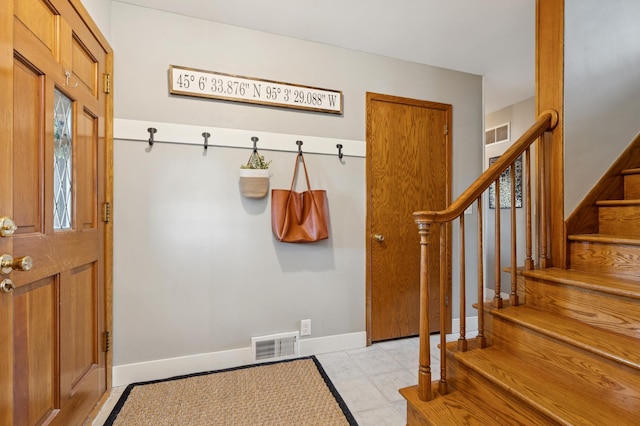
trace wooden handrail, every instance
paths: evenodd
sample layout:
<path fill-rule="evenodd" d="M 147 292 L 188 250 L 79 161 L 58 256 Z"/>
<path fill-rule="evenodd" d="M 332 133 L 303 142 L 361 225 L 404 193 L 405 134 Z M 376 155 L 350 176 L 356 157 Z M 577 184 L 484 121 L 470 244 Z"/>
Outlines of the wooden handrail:
<path fill-rule="evenodd" d="M 419 211 L 413 213 L 414 219 L 416 223 L 425 222 L 440 223 L 452 221 L 463 213 L 492 183 L 496 181 L 505 170 L 533 143 L 546 131 L 552 130 L 558 124 L 558 113 L 553 110 L 547 110 L 540 114 L 535 124 L 528 129 L 504 154 L 469 186 L 447 209 L 439 211 Z"/>
<path fill-rule="evenodd" d="M 511 212 L 511 277 L 510 300 L 512 306 L 518 305 L 516 270 L 516 258 L 515 167 L 511 167 L 520 156 L 525 154 L 525 167 L 527 175 L 527 184 L 525 190 L 527 205 L 527 240 L 525 269 L 531 269 L 533 264 L 531 257 L 530 164 L 530 146 L 542 136 L 550 136 L 549 131 L 555 128 L 558 122 L 557 111 L 549 110 L 543 112 L 536 121 L 515 143 L 445 210 L 437 211 L 419 211 L 412 214 L 418 227 L 420 238 L 420 342 L 418 384 L 418 395 L 422 401 L 432 400 L 430 353 L 429 294 L 431 288 L 439 288 L 440 296 L 440 379 L 438 385 L 438 393 L 442 395 L 447 394 L 446 363 L 445 317 L 446 305 L 446 282 L 450 280 L 444 267 L 448 262 L 446 228 L 456 219 L 460 219 L 461 248 L 460 283 L 461 293 L 461 315 L 465 315 L 465 296 L 464 211 L 475 201 L 478 205 L 478 298 L 479 327 L 476 342 L 479 348 L 485 348 L 483 308 L 484 302 L 483 292 L 482 241 L 483 230 L 482 215 L 482 195 L 491 185 L 495 184 L 496 203 L 495 218 L 495 279 L 493 304 L 497 308 L 502 308 L 500 281 L 500 178 L 505 171 L 510 168 L 511 196 L 510 200 Z M 432 285 L 429 281 L 431 227 L 436 224 L 440 236 L 439 259 L 439 286 Z M 461 318 L 460 337 L 458 343 L 459 350 L 466 351 L 467 345 L 465 320 Z M 537 194 L 542 200 L 546 196 L 543 190 Z M 546 251 L 546 245 L 541 245 L 541 252 Z M 546 228 L 543 217 L 542 229 Z M 547 237 L 542 232 L 542 239 Z"/>

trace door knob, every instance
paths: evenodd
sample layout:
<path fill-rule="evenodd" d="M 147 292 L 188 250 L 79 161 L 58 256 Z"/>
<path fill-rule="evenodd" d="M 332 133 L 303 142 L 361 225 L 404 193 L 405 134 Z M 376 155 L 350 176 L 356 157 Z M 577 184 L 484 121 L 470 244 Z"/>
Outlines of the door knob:
<path fill-rule="evenodd" d="M 5 279 L 0 282 L 0 291 L 5 293 L 9 293 L 10 292 L 14 289 L 14 285 L 11 279 Z"/>
<path fill-rule="evenodd" d="M 32 268 L 33 264 L 33 259 L 29 256 L 24 256 L 15 259 L 11 256 L 7 254 L 0 255 L 0 273 L 5 274 L 9 274 L 12 270 L 21 271 L 28 271 Z"/>
<path fill-rule="evenodd" d="M 0 218 L 0 237 L 11 237 L 17 228 L 17 227 L 15 223 L 11 218 L 4 216 Z"/>
<path fill-rule="evenodd" d="M 380 243 L 384 242 L 385 238 L 384 235 L 380 234 L 375 234 L 374 233 L 373 238 Z"/>

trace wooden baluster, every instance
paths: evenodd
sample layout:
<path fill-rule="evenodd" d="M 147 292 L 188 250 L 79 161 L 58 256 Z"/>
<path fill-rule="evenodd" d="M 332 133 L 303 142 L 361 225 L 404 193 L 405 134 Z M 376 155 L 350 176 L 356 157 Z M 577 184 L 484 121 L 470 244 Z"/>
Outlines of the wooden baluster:
<path fill-rule="evenodd" d="M 429 312 L 429 246 L 431 223 L 418 222 L 421 252 L 420 261 L 420 299 L 419 352 L 418 392 L 420 400 L 424 401 L 428 401 L 432 399 L 430 355 L 430 335 Z"/>
<path fill-rule="evenodd" d="M 510 306 L 517 306 L 519 303 L 517 291 L 517 233 L 516 210 L 516 172 L 515 168 L 516 164 L 515 161 L 510 167 L 510 177 L 511 189 L 510 193 L 511 209 L 510 208 L 511 216 L 511 277 Z"/>
<path fill-rule="evenodd" d="M 479 348 L 484 348 L 486 345 L 486 339 L 484 335 L 484 290 L 483 249 L 483 220 L 482 197 L 477 198 L 478 220 L 478 257 L 477 261 L 478 269 L 477 283 L 478 301 L 477 305 L 478 307 L 478 326 L 477 343 Z"/>
<path fill-rule="evenodd" d="M 447 395 L 446 364 L 446 338 L 447 316 L 445 313 L 447 310 L 446 298 L 447 292 L 447 283 L 448 279 L 447 272 L 448 268 L 446 266 L 448 261 L 447 254 L 447 223 L 440 223 L 439 229 L 440 235 L 440 308 L 440 361 L 441 371 L 438 391 L 442 395 Z"/>
<path fill-rule="evenodd" d="M 537 190 L 537 195 L 539 211 L 539 226 L 538 231 L 539 239 L 538 243 L 540 248 L 539 251 L 540 268 L 547 268 L 547 187 L 547 152 L 546 145 L 544 142 L 544 137 L 540 137 L 538 147 L 542 161 L 539 164 L 539 172 Z"/>
<path fill-rule="evenodd" d="M 526 178 L 524 185 L 525 194 L 526 214 L 526 249 L 525 265 L 524 263 L 525 270 L 532 270 L 534 267 L 534 262 L 532 256 L 532 220 L 531 191 L 531 172 L 530 157 L 531 153 L 528 147 L 525 152 L 525 156 L 524 171 Z"/>
<path fill-rule="evenodd" d="M 502 308 L 503 306 L 501 295 L 501 247 L 500 243 L 501 225 L 500 214 L 501 210 L 500 191 L 500 176 L 495 182 L 495 236 L 495 248 L 494 271 L 495 279 L 494 290 L 495 288 L 494 297 L 494 303 L 496 308 Z"/>
<path fill-rule="evenodd" d="M 458 340 L 458 347 L 460 351 L 467 351 L 466 326 L 466 284 L 465 261 L 465 235 L 464 212 L 460 217 L 460 331 L 460 336 Z"/>

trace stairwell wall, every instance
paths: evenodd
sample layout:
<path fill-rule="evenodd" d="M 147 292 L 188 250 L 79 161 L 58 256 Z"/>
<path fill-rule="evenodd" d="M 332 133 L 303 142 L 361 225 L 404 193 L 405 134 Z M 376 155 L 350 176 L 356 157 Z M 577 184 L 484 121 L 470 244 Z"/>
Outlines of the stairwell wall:
<path fill-rule="evenodd" d="M 565 217 L 569 216 L 578 204 L 640 131 L 638 116 L 640 109 L 640 48 L 640 2 L 633 0 L 614 0 L 606 2 L 595 0 L 565 0 L 565 112 Z"/>

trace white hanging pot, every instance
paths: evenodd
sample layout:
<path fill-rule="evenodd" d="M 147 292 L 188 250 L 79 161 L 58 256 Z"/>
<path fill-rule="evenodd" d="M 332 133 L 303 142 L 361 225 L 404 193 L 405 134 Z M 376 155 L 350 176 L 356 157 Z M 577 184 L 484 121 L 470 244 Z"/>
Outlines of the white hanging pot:
<path fill-rule="evenodd" d="M 239 169 L 240 185 L 241 192 L 245 197 L 252 198 L 262 198 L 267 195 L 269 186 L 269 169 Z"/>

